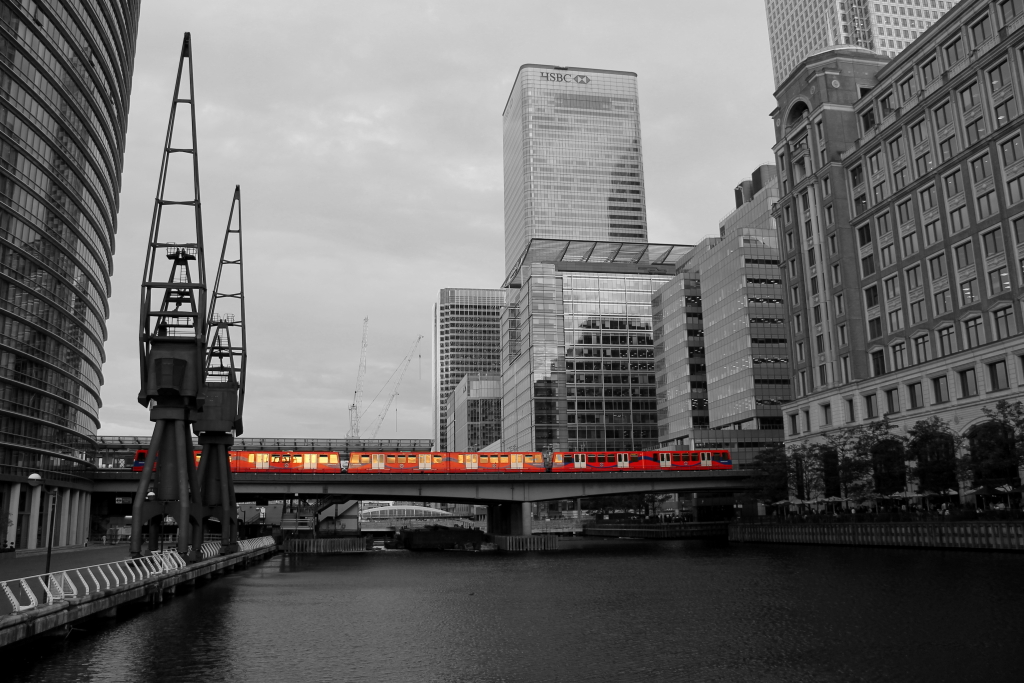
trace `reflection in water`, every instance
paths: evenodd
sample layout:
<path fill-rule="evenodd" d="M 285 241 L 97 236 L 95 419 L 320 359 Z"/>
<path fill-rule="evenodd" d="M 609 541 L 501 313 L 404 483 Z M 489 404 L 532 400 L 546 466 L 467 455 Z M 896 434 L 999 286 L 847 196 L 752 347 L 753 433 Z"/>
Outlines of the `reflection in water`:
<path fill-rule="evenodd" d="M 216 580 L 154 609 L 62 641 L 46 640 L 0 652 L 0 671 L 18 681 L 417 681 L 601 681 L 670 680 L 708 681 L 1017 680 L 1019 643 L 1024 635 L 1024 556 L 996 554 L 757 545 L 716 547 L 687 543 L 654 544 L 550 554 L 385 553 L 328 557 L 278 556 L 254 568 Z"/>

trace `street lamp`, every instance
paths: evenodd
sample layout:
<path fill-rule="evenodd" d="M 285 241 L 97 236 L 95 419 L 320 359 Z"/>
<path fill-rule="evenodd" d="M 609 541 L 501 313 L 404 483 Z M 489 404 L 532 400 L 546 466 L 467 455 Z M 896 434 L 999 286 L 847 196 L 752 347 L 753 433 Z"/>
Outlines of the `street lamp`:
<path fill-rule="evenodd" d="M 50 497 L 49 522 L 49 531 L 48 536 L 45 572 L 48 576 L 50 571 L 56 509 L 56 496 L 57 488 L 54 486 L 44 486 L 44 490 Z M 29 485 L 36 488 L 43 484 L 43 477 L 38 473 L 33 472 L 29 475 L 28 480 Z"/>
<path fill-rule="evenodd" d="M 158 542 L 160 551 L 163 552 L 164 534 L 164 516 L 161 512 L 160 519 L 159 540 Z M 147 493 L 146 500 L 151 503 L 156 497 L 155 491 L 151 490 Z M 151 547 L 148 552 L 154 552 Z"/>

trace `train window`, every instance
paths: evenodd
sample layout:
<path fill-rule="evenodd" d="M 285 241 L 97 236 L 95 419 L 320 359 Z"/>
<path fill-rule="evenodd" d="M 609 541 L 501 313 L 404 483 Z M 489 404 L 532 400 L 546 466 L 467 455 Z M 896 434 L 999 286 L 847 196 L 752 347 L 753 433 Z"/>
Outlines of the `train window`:
<path fill-rule="evenodd" d="M 387 463 L 392 464 L 394 464 L 397 458 L 393 455 L 388 455 L 386 458 Z"/>
<path fill-rule="evenodd" d="M 328 462 L 331 464 L 337 464 L 339 461 L 338 454 L 334 453 L 330 453 L 328 457 Z"/>
<path fill-rule="evenodd" d="M 630 462 L 640 462 L 642 456 L 638 453 L 631 453 L 629 457 Z"/>
<path fill-rule="evenodd" d="M 674 462 L 680 462 L 681 458 L 680 454 L 674 452 L 671 456 L 671 460 Z"/>
<path fill-rule="evenodd" d="M 559 454 L 554 454 L 553 457 L 553 462 L 556 464 L 561 464 L 562 462 L 562 456 L 559 452 Z"/>
<path fill-rule="evenodd" d="M 271 458 L 271 461 L 276 463 L 279 462 L 280 462 L 281 458 L 277 455 L 273 455 Z"/>
<path fill-rule="evenodd" d="M 458 457 L 458 461 L 460 464 L 464 462 L 464 456 L 463 454 L 459 454 Z"/>
<path fill-rule="evenodd" d="M 596 461 L 596 456 L 592 454 L 588 455 L 587 456 L 587 462 L 590 463 L 595 463 Z"/>
<path fill-rule="evenodd" d="M 361 458 L 361 462 L 364 463 L 369 463 L 371 459 L 370 455 L 366 454 L 368 455 L 362 455 Z"/>
<path fill-rule="evenodd" d="M 435 464 L 439 464 L 443 462 L 443 456 L 438 455 L 434 455 L 433 457 L 433 461 Z"/>
<path fill-rule="evenodd" d="M 500 456 L 500 463 L 503 464 L 508 464 L 509 462 L 509 456 L 507 455 L 504 455 Z"/>
<path fill-rule="evenodd" d="M 248 461 L 251 462 L 255 462 L 255 454 L 253 453 L 249 453 L 248 456 Z"/>
<path fill-rule="evenodd" d="M 319 463 L 328 464 L 329 460 L 327 455 L 319 455 L 318 458 Z"/>

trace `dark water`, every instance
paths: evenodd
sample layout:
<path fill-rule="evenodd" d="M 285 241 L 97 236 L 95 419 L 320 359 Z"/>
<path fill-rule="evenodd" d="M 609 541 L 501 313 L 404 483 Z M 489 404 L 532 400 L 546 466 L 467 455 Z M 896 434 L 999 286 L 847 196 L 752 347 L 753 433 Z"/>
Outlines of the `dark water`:
<path fill-rule="evenodd" d="M 1022 681 L 1024 672 L 1024 555 L 760 545 L 707 546 L 695 543 L 651 544 L 546 554 L 383 553 L 326 557 L 276 557 L 257 567 L 215 581 L 129 619 L 111 621 L 63 641 L 52 639 L 0 651 L 0 678 L 18 681 L 412 681 L 809 681 Z"/>

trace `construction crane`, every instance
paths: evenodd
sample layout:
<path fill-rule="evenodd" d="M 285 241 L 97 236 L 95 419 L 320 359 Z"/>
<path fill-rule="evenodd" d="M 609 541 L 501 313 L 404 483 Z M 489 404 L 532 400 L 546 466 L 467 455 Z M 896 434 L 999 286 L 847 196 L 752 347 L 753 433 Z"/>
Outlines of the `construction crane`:
<path fill-rule="evenodd" d="M 221 555 L 236 552 L 238 541 L 236 502 L 229 457 L 236 436 L 242 434 L 242 415 L 247 361 L 242 238 L 242 212 L 240 187 L 236 185 L 233 196 L 209 310 L 206 364 L 205 401 L 202 409 L 196 416 L 193 428 L 203 449 L 198 470 L 202 507 L 198 516 L 202 525 L 212 516 L 221 522 Z"/>
<path fill-rule="evenodd" d="M 362 410 L 362 403 L 363 387 L 366 371 L 367 334 L 369 318 L 364 316 L 363 325 L 360 358 L 357 374 L 356 389 L 355 387 L 353 402 L 349 407 L 349 418 L 350 424 L 347 436 L 349 438 L 360 438 L 360 418 Z"/>
<path fill-rule="evenodd" d="M 132 508 L 132 531 L 130 551 L 134 558 L 141 554 L 144 525 L 148 525 L 150 551 L 159 546 L 159 530 L 164 516 L 174 517 L 179 528 L 177 550 L 192 561 L 198 559 L 202 541 L 200 493 L 190 430 L 194 412 L 203 408 L 207 335 L 207 292 L 201 208 L 192 57 L 190 34 L 184 33 L 162 158 L 142 282 L 139 339 L 141 389 L 137 400 L 149 410 L 154 429 Z M 189 158 L 193 193 L 192 198 L 165 198 L 169 163 L 184 156 Z M 189 106 L 190 136 L 182 135 L 181 147 L 172 147 L 178 106 Z M 171 221 L 161 235 L 165 210 L 182 210 L 191 216 Z M 156 268 L 161 254 L 172 262 L 169 278 L 161 279 Z M 185 60 L 188 64 L 186 93 L 181 92 Z"/>
<path fill-rule="evenodd" d="M 410 352 L 403 360 L 398 369 L 398 378 L 393 389 L 386 402 L 383 409 L 379 415 L 375 420 L 369 438 L 376 438 L 378 432 L 395 398 L 398 394 L 398 390 L 405 373 L 415 354 L 419 344 L 423 337 L 421 334 L 416 339 Z"/>

